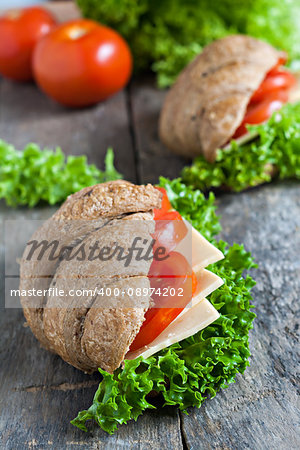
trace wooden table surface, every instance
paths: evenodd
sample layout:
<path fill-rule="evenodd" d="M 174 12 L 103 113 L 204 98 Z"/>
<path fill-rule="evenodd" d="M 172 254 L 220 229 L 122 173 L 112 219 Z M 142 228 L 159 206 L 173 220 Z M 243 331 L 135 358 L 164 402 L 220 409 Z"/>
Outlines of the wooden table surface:
<path fill-rule="evenodd" d="M 11 449 L 170 449 L 300 449 L 299 428 L 299 410 L 297 401 L 299 350 L 298 322 L 300 287 L 300 200 L 299 183 L 289 182 L 264 186 L 239 194 L 224 194 L 218 197 L 218 211 L 222 216 L 223 238 L 245 244 L 246 249 L 251 251 L 259 264 L 259 270 L 253 273 L 258 283 L 253 292 L 257 318 L 250 336 L 251 364 L 243 376 L 238 376 L 236 382 L 198 409 L 190 409 L 188 416 L 171 407 L 148 411 L 135 422 L 122 426 L 113 437 L 95 427 L 88 433 L 82 432 L 68 423 L 79 411 L 89 406 L 99 381 L 99 375 L 85 375 L 41 348 L 29 329 L 24 327 L 24 319 L 21 309 L 5 309 L 3 295 L 0 322 L 0 448 Z M 86 154 L 90 162 L 101 168 L 107 147 L 114 147 L 117 168 L 128 180 L 140 183 L 157 182 L 159 175 L 177 177 L 186 162 L 168 152 L 158 140 L 157 131 L 158 114 L 165 94 L 155 88 L 154 81 L 150 78 L 133 82 L 129 88 L 104 103 L 89 109 L 72 111 L 62 108 L 41 94 L 33 84 L 16 85 L 6 80 L 0 80 L 0 137 L 21 148 L 31 141 L 50 148 L 61 146 L 66 154 Z M 5 220 L 10 219 L 44 219 L 52 214 L 56 207 L 10 209 L 0 202 L 2 237 Z M 15 242 L 16 253 L 22 253 L 22 229 Z M 1 271 L 4 275 L 4 242 L 1 244 Z M 4 293 L 4 276 L 0 288 Z"/>

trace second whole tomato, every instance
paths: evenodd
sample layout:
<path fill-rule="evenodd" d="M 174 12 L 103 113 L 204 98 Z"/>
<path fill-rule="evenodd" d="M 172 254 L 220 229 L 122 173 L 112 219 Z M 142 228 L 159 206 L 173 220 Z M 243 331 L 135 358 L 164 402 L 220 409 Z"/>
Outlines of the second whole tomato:
<path fill-rule="evenodd" d="M 56 101 L 66 106 L 75 107 L 82 107 L 94 104 L 105 99 L 123 88 L 129 80 L 132 70 L 132 57 L 128 45 L 118 33 L 107 27 L 90 20 L 80 19 L 65 23 L 59 26 L 46 36 L 40 40 L 35 49 L 33 57 L 33 68 L 35 79 L 42 90 Z"/>
<path fill-rule="evenodd" d="M 32 8 L 17 9 L 9 10 L 0 17 L 0 73 L 6 77 L 18 81 L 28 81 L 32 79 L 32 54 L 36 43 L 40 38 L 46 34 L 56 25 L 56 21 L 50 12 L 43 8 L 39 7 L 30 7 Z"/>

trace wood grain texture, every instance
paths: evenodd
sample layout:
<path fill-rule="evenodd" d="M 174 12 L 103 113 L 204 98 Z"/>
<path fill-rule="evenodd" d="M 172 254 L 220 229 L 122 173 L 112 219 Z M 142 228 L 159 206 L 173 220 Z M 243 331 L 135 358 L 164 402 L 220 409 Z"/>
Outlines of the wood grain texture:
<path fill-rule="evenodd" d="M 239 194 L 222 195 L 218 200 L 223 228 L 222 237 L 231 243 L 235 242 L 244 243 L 246 250 L 250 250 L 259 266 L 259 270 L 253 271 L 257 284 L 253 291 L 256 317 L 253 330 L 250 334 L 251 365 L 243 376 L 239 375 L 236 383 L 229 386 L 201 408 L 190 410 L 190 416 L 182 416 L 184 433 L 189 448 L 206 449 L 243 449 L 248 448 L 257 450 L 290 449 L 298 449 L 300 445 L 299 427 L 300 423 L 299 404 L 299 326 L 300 268 L 299 263 L 300 235 L 300 209 L 299 184 L 287 183 L 265 186 Z"/>
<path fill-rule="evenodd" d="M 4 309 L 4 295 L 5 289 L 4 276 L 4 220 L 44 220 L 51 216 L 56 207 L 24 208 L 15 209 L 7 208 L 2 201 L 0 207 L 0 232 L 1 236 L 0 257 L 1 274 L 0 287 L 1 296 L 0 327 L 1 331 L 0 350 L 0 448 L 11 449 L 41 449 L 105 448 L 129 449 L 166 448 L 182 449 L 182 444 L 178 411 L 173 408 L 148 412 L 137 422 L 121 428 L 115 436 L 110 436 L 95 426 L 86 434 L 72 426 L 69 421 L 76 416 L 79 410 L 86 408 L 90 405 L 100 379 L 100 374 L 86 375 L 63 362 L 59 357 L 48 352 L 41 348 L 29 329 L 24 327 L 24 316 L 20 309 Z M 0 80 L 0 138 L 4 139 L 21 149 L 30 141 L 52 148 L 58 145 L 68 154 L 86 154 L 89 161 L 101 168 L 107 147 L 111 145 L 115 151 L 117 168 L 128 180 L 135 181 L 136 174 L 130 129 L 124 91 L 107 101 L 93 108 L 73 111 L 61 107 L 45 97 L 33 84 L 15 84 L 5 80 Z M 17 255 L 21 255 L 26 241 L 25 227 L 20 226 L 17 238 L 11 235 L 10 242 L 10 251 Z M 12 261 L 6 268 L 12 275 L 16 274 L 16 264 Z"/>
<path fill-rule="evenodd" d="M 89 162 L 96 164 L 98 168 L 103 168 L 103 161 L 108 147 L 113 147 L 115 153 L 117 169 L 130 181 L 135 181 L 136 176 L 127 109 L 124 90 L 108 100 L 93 107 L 75 110 L 64 108 L 47 97 L 32 83 L 17 84 L 3 79 L 0 84 L 0 137 L 21 149 L 29 142 L 36 142 L 42 147 L 54 148 L 59 145 L 66 154 L 80 155 L 86 154 Z"/>
<path fill-rule="evenodd" d="M 68 421 L 76 416 L 79 409 L 90 405 L 100 378 L 97 374 L 93 375 L 86 375 L 63 362 L 60 358 L 40 348 L 38 343 L 29 330 L 23 327 L 24 320 L 22 310 L 7 310 L 1 315 L 0 322 L 1 330 L 3 330 L 0 349 L 1 361 L 0 384 L 0 406 L 1 410 L 0 427 L 0 448 L 15 450 L 32 449 L 72 449 L 76 448 L 97 449 L 148 449 L 149 447 L 167 449 L 169 444 L 175 449 L 182 448 L 178 414 L 174 408 L 154 411 L 149 412 L 140 418 L 138 423 L 133 422 L 121 428 L 116 435 L 110 436 L 98 428 L 91 426 L 89 432 L 85 433 L 72 426 Z"/>
<path fill-rule="evenodd" d="M 60 22 L 62 22 L 77 19 L 81 17 L 81 15 L 80 11 L 75 2 L 76 1 L 72 1 L 68 0 L 70 1 L 55 1 L 47 2 L 44 6 L 51 11 Z"/>
<path fill-rule="evenodd" d="M 162 143 L 159 139 L 158 132 L 158 120 L 160 111 L 166 92 L 155 87 L 155 82 L 152 77 L 144 80 L 132 83 L 130 90 L 130 109 L 132 116 L 132 127 L 134 134 L 134 144 L 137 155 L 137 159 L 139 179 L 140 183 L 157 183 L 160 175 L 172 178 L 179 176 L 182 169 L 187 163 L 186 160 L 171 153 Z"/>
<path fill-rule="evenodd" d="M 222 215 L 223 237 L 230 242 L 244 242 L 247 250 L 251 250 L 260 266 L 254 273 L 258 283 L 253 293 L 257 316 L 250 339 L 252 355 L 250 368 L 233 384 L 199 409 L 191 409 L 188 416 L 180 414 L 173 407 L 147 412 L 135 422 L 122 426 L 116 435 L 110 436 L 95 427 L 86 434 L 69 425 L 69 421 L 79 410 L 89 406 L 99 380 L 98 375 L 88 376 L 66 364 L 58 357 L 43 350 L 28 328 L 24 328 L 23 313 L 17 309 L 2 309 L 0 315 L 0 447 L 7 449 L 103 449 L 179 449 L 183 448 L 198 449 L 299 449 L 300 443 L 296 431 L 299 420 L 297 405 L 297 374 L 299 339 L 297 325 L 298 302 L 300 293 L 299 252 L 300 245 L 299 226 L 300 220 L 299 185 L 290 183 L 265 186 L 239 194 L 222 195 L 218 199 L 219 211 Z M 0 84 L 0 137 L 11 142 L 20 148 L 30 141 L 49 147 L 60 145 L 67 154 L 87 154 L 90 161 L 102 167 L 106 147 L 111 144 L 115 148 L 117 167 L 129 180 L 136 181 L 136 161 L 140 180 L 157 182 L 159 174 L 177 177 L 185 161 L 172 155 L 159 143 L 157 133 L 157 118 L 164 93 L 155 89 L 153 83 L 146 81 L 132 84 L 131 95 L 120 93 L 107 102 L 90 109 L 71 111 L 60 107 L 46 98 L 31 84 L 17 85 L 3 80 Z M 3 219 L 47 219 L 55 208 L 11 209 L 0 203 L 0 232 L 3 239 Z M 22 253 L 22 227 L 20 233 L 13 243 L 15 254 Z M 0 263 L 2 275 L 4 274 L 4 250 L 2 241 Z M 4 293 L 4 281 L 2 276 L 0 291 Z"/>

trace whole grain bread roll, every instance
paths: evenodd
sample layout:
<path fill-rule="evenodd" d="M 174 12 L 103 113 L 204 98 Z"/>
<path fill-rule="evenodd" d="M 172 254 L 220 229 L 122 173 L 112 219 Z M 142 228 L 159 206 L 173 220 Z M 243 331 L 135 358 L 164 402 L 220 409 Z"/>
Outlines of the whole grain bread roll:
<path fill-rule="evenodd" d="M 209 45 L 182 71 L 173 87 L 168 92 L 160 115 L 159 128 L 160 137 L 167 147 L 178 154 L 189 157 L 194 157 L 202 153 L 208 161 L 213 162 L 216 156 L 216 150 L 227 143 L 243 120 L 249 100 L 260 85 L 270 69 L 275 66 L 281 53 L 268 44 L 248 36 L 240 35 L 233 35 L 215 41 Z"/>
<path fill-rule="evenodd" d="M 143 289 L 149 287 L 148 272 L 152 260 L 133 261 L 127 268 L 122 261 L 111 260 L 105 261 L 80 257 L 75 260 L 67 257 L 72 253 L 80 255 L 97 243 L 112 248 L 115 243 L 122 243 L 123 248 L 128 248 L 133 236 L 138 235 L 144 239 L 150 239 L 154 229 L 153 209 L 161 206 L 161 193 L 151 185 L 141 186 L 118 180 L 85 188 L 69 197 L 53 216 L 44 223 L 33 235 L 30 242 L 46 242 L 44 256 L 39 258 L 40 252 L 31 253 L 33 246 L 27 245 L 20 264 L 20 283 L 21 301 L 26 321 L 43 347 L 59 355 L 70 364 L 90 374 L 99 367 L 112 373 L 121 363 L 142 324 L 151 300 L 149 296 L 138 297 L 134 294 L 137 288 Z M 120 294 L 107 296 L 98 294 L 99 289 L 109 287 L 113 293 L 118 287 Z M 71 288 L 85 293 L 80 299 L 69 292 Z M 27 295 L 30 289 L 45 291 L 43 295 Z M 59 243 L 53 255 L 51 252 L 56 244 L 46 245 L 57 241 Z M 133 295 L 128 295 L 128 287 L 132 288 Z M 90 295 L 93 289 L 96 295 Z M 57 294 L 64 291 L 64 295 Z"/>

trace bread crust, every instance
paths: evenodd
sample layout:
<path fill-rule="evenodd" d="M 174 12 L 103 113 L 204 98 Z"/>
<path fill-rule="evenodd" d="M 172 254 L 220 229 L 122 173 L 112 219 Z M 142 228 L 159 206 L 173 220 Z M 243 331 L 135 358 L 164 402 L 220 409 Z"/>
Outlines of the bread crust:
<path fill-rule="evenodd" d="M 252 95 L 260 85 L 268 71 L 277 63 L 280 53 L 270 45 L 248 36 L 240 35 L 233 35 L 215 41 L 209 45 L 182 71 L 174 85 L 167 94 L 160 116 L 159 127 L 159 134 L 164 144 L 177 154 L 192 157 L 202 154 L 208 161 L 213 162 L 216 156 L 216 150 L 226 144 L 241 123 Z"/>
<path fill-rule="evenodd" d="M 68 197 L 67 199 L 55 214 L 53 218 L 57 220 L 94 219 L 115 217 L 119 215 L 137 212 L 147 212 L 160 205 L 161 197 L 158 190 L 154 188 L 151 184 L 143 185 L 136 185 L 124 180 L 116 180 L 114 181 L 99 184 L 85 188 Z"/>
<path fill-rule="evenodd" d="M 27 322 L 35 335 L 45 348 L 58 354 L 69 363 L 86 372 L 91 372 L 100 367 L 110 372 L 119 367 L 141 326 L 150 303 L 150 298 L 146 296 L 142 299 L 135 297 L 109 298 L 97 295 L 87 295 L 79 300 L 69 295 L 61 297 L 49 294 L 45 296 L 33 298 L 25 295 L 20 297 Z M 75 250 L 85 243 L 86 249 L 96 241 L 100 241 L 102 246 L 112 246 L 114 241 L 123 243 L 124 248 L 128 247 L 134 232 L 150 240 L 154 228 L 153 209 L 161 206 L 161 193 L 151 185 L 141 186 L 118 180 L 101 184 L 86 188 L 70 196 L 54 215 L 49 219 L 34 234 L 30 240 L 46 240 L 50 242 L 57 238 L 63 247 L 67 246 Z M 86 260 L 82 261 L 38 259 L 38 255 L 28 260 L 28 249 L 25 249 L 20 266 L 20 290 L 57 288 L 67 292 L 71 282 L 75 289 L 113 288 L 118 286 L 149 287 L 148 273 L 151 261 L 134 262 L 124 269 L 124 264 L 110 261 L 104 262 Z"/>

